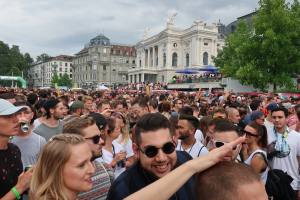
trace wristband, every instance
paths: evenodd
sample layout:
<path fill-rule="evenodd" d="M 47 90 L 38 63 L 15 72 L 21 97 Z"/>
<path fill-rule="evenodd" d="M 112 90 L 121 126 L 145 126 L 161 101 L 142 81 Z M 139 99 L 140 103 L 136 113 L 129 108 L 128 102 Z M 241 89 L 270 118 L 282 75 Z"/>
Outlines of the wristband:
<path fill-rule="evenodd" d="M 16 190 L 16 187 L 13 187 L 11 190 L 12 192 L 15 196 L 17 200 L 21 199 L 20 193 Z"/>

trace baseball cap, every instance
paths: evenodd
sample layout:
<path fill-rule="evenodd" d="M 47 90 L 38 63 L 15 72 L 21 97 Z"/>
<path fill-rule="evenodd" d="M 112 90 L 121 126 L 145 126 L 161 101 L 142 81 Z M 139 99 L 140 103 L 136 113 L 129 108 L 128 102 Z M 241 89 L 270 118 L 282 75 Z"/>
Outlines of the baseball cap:
<path fill-rule="evenodd" d="M 258 119 L 264 115 L 265 114 L 261 111 L 253 111 L 250 116 L 251 120 L 253 121 L 257 119 Z"/>
<path fill-rule="evenodd" d="M 79 109 L 80 108 L 84 108 L 84 106 L 83 102 L 79 101 L 76 101 L 72 103 L 70 107 L 71 110 Z"/>
<path fill-rule="evenodd" d="M 106 118 L 101 114 L 97 113 L 91 113 L 89 116 L 93 118 L 96 123 L 97 126 L 101 131 L 104 127 L 105 129 L 105 127 L 107 124 Z"/>
<path fill-rule="evenodd" d="M 270 111 L 271 111 L 279 107 L 277 103 L 271 103 L 265 108 Z"/>
<path fill-rule="evenodd" d="M 12 115 L 13 114 L 27 107 L 24 106 L 14 106 L 13 104 L 6 100 L 2 99 L 0 99 L 0 116 Z"/>

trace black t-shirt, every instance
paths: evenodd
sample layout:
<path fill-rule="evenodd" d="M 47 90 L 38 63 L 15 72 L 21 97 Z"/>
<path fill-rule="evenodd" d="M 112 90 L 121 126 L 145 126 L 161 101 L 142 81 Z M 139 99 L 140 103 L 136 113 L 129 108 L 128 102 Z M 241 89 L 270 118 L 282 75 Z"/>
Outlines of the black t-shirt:
<path fill-rule="evenodd" d="M 4 196 L 6 193 L 10 191 L 13 186 L 15 186 L 18 180 L 18 176 L 22 173 L 23 169 L 23 167 L 21 159 L 21 153 L 18 147 L 12 143 L 8 143 L 8 148 L 4 150 L 0 150 L 0 198 Z"/>

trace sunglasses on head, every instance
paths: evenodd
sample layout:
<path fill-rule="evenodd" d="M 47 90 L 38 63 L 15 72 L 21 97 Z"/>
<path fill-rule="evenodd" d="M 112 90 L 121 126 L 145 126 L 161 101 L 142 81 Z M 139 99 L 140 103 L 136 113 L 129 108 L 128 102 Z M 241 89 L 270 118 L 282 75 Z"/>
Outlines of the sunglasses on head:
<path fill-rule="evenodd" d="M 219 148 L 226 144 L 226 143 L 219 141 L 215 141 L 214 143 L 216 148 Z M 234 149 L 232 150 L 236 150 L 237 146 L 236 146 L 232 148 Z"/>
<path fill-rule="evenodd" d="M 88 138 L 84 138 L 87 139 L 91 139 L 92 140 L 94 144 L 98 144 L 101 138 L 104 142 L 105 140 L 105 138 L 104 134 L 99 134 L 101 135 L 96 135 L 92 137 Z"/>
<path fill-rule="evenodd" d="M 140 147 L 139 150 L 148 157 L 151 158 L 155 157 L 158 154 L 159 150 L 159 149 L 163 149 L 161 150 L 166 154 L 170 154 L 174 152 L 176 147 L 175 148 L 175 144 L 172 142 L 168 142 L 166 143 L 160 148 L 154 147 L 156 146 L 148 146 L 144 148 L 146 149 L 142 150 Z"/>

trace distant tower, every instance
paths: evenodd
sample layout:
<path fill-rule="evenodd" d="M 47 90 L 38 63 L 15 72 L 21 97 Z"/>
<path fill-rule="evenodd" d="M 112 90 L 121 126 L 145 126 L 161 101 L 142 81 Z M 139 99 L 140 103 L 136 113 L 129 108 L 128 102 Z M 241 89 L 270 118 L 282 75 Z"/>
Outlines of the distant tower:
<path fill-rule="evenodd" d="M 220 18 L 218 22 L 216 25 L 218 29 L 219 38 L 220 38 L 224 39 L 225 37 L 225 29 L 226 29 L 225 25 L 221 23 Z"/>

